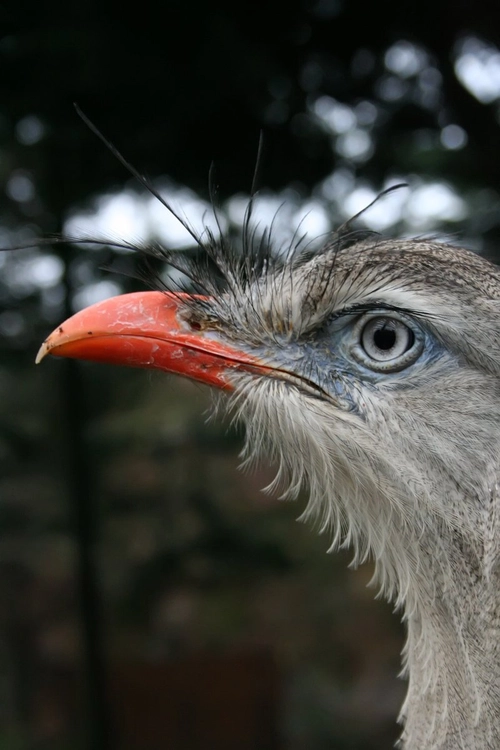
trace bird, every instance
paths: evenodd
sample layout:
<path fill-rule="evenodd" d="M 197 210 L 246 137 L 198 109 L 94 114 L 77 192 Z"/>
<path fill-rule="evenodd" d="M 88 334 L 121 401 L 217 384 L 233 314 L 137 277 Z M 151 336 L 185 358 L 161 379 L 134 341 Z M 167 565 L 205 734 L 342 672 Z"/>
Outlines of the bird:
<path fill-rule="evenodd" d="M 228 410 L 246 426 L 243 460 L 248 463 L 260 457 L 274 462 L 278 472 L 271 488 L 293 499 L 304 489 L 308 498 L 303 516 L 331 535 L 331 548 L 351 548 L 354 565 L 373 558 L 378 588 L 400 613 L 407 631 L 401 666 L 409 684 L 399 718 L 403 728 L 398 747 L 408 750 L 498 750 L 500 746 L 500 269 L 471 250 L 430 239 L 393 239 L 351 229 L 350 225 L 332 234 L 320 249 L 273 257 L 252 235 L 239 252 L 217 239 L 205 243 L 205 257 L 187 270 L 194 284 L 189 292 L 162 288 L 125 294 L 94 304 L 65 321 L 43 342 L 36 361 L 48 355 L 162 370 L 208 384 L 222 393 Z"/>

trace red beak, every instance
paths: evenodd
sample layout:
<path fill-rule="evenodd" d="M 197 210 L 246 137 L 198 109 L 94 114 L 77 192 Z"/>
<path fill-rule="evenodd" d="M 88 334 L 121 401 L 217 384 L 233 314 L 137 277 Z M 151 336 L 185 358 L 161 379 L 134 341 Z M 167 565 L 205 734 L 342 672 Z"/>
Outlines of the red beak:
<path fill-rule="evenodd" d="M 156 292 L 146 292 L 122 295 L 98 303 L 77 313 L 52 332 L 42 345 L 36 358 L 37 364 L 48 354 L 65 357 L 137 367 L 158 369 L 178 374 L 224 389 L 232 389 L 231 373 L 236 371 L 267 371 L 271 369 L 255 358 L 225 343 L 219 333 L 209 329 L 198 331 L 193 329 L 181 312 L 184 295 Z"/>

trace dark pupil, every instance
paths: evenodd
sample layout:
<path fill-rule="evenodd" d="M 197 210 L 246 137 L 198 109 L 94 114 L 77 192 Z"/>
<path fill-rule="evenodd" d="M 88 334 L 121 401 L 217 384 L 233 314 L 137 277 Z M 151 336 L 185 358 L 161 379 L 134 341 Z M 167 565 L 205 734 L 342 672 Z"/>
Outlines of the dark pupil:
<path fill-rule="evenodd" d="M 374 344 L 379 350 L 386 351 L 392 349 L 396 342 L 396 331 L 391 327 L 385 325 L 375 331 L 373 335 Z"/>

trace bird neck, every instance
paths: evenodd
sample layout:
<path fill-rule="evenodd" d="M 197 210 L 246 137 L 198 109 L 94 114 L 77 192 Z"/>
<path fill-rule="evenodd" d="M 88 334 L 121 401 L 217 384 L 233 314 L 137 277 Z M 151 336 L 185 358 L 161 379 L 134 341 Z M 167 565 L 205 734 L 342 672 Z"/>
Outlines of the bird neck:
<path fill-rule="evenodd" d="M 428 539 L 423 541 L 416 590 L 410 591 L 405 603 L 405 617 L 407 624 L 407 641 L 405 649 L 405 664 L 409 682 L 407 696 L 401 712 L 401 720 L 405 726 L 401 746 L 405 750 L 492 750 L 500 748 L 500 726 L 497 719 L 500 714 L 500 574 L 496 560 L 487 560 L 490 546 L 481 540 L 482 554 L 477 545 L 470 545 L 459 537 L 447 540 L 445 556 L 443 552 L 443 537 L 441 533 L 432 544 Z M 439 558 L 446 561 L 440 565 L 436 576 L 436 562 Z"/>

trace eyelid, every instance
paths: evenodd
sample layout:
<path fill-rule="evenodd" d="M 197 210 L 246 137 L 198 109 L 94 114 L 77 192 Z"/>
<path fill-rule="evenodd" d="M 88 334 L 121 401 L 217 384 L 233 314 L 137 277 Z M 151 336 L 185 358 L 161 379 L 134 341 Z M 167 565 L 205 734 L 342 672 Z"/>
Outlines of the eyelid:
<path fill-rule="evenodd" d="M 393 305 L 382 300 L 371 300 L 370 302 L 364 303 L 359 303 L 325 314 L 322 320 L 320 319 L 315 322 L 305 326 L 302 330 L 301 335 L 307 337 L 320 335 L 322 333 L 336 333 L 366 315 L 371 314 L 400 316 L 404 320 L 408 320 L 420 329 L 423 329 L 419 321 L 431 318 L 433 315 L 423 314 L 418 311 L 411 310 Z"/>
<path fill-rule="evenodd" d="M 367 322 L 372 318 L 383 317 L 391 318 L 400 321 L 420 336 L 425 334 L 422 328 L 412 315 L 400 309 L 377 307 L 366 309 L 366 310 L 357 315 L 354 330 L 362 329 Z"/>
<path fill-rule="evenodd" d="M 396 306 L 384 301 L 373 300 L 367 303 L 360 303 L 334 311 L 330 316 L 331 319 L 347 316 L 356 315 L 360 316 L 361 315 L 374 312 L 379 313 L 385 312 L 406 315 L 411 317 L 414 313 L 410 310 Z"/>
<path fill-rule="evenodd" d="M 387 314 L 390 318 L 391 314 L 396 316 L 400 315 L 403 319 L 412 321 L 415 325 L 419 325 L 418 321 L 432 316 L 409 309 L 396 306 L 384 301 L 373 300 L 368 303 L 360 303 L 334 311 L 325 317 L 323 325 L 329 326 L 338 320 L 345 319 L 349 322 L 356 318 L 360 318 L 365 315 L 370 314 L 378 314 L 382 315 Z"/>
<path fill-rule="evenodd" d="M 360 303 L 352 306 L 335 311 L 327 317 L 321 327 L 325 326 L 331 331 L 340 330 L 347 325 L 368 314 L 399 314 L 404 317 L 409 315 L 409 311 L 403 310 L 387 303 L 379 302 L 375 302 L 367 304 Z"/>

